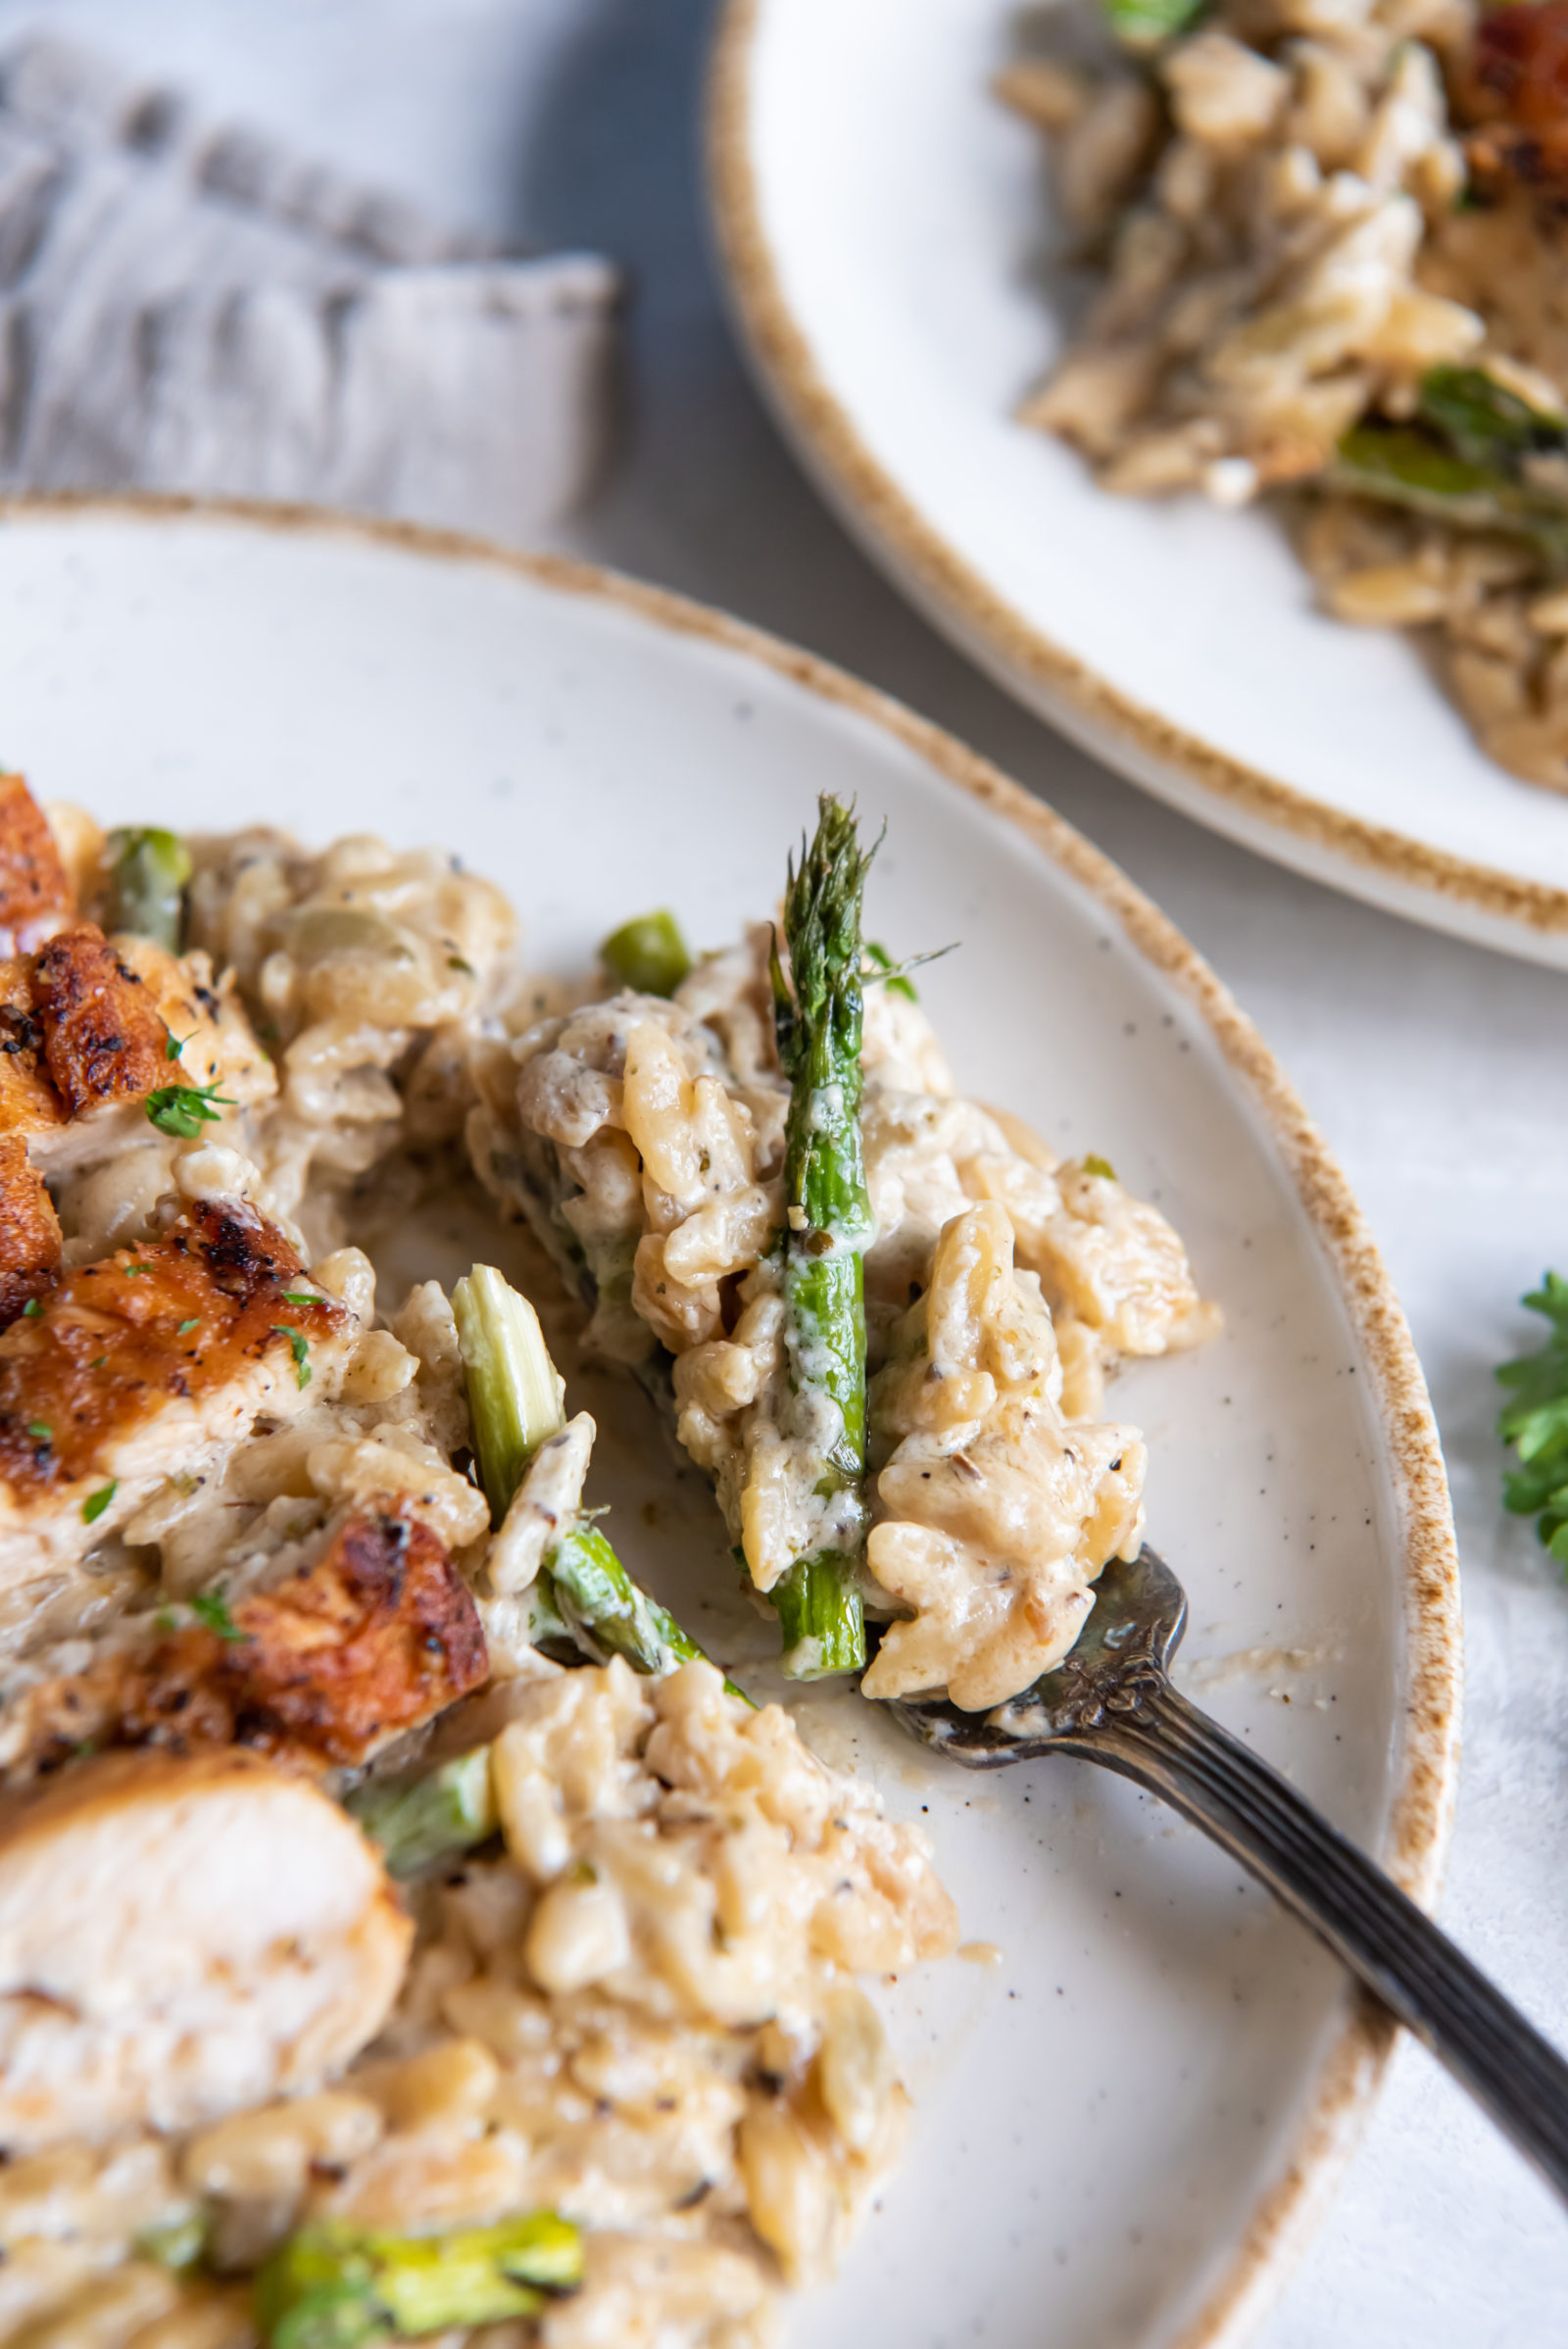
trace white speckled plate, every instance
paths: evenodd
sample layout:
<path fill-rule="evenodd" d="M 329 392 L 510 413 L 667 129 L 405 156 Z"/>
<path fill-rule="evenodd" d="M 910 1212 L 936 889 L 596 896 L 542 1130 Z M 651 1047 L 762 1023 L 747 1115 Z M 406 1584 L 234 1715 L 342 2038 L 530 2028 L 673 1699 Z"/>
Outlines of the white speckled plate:
<path fill-rule="evenodd" d="M 103 815 L 195 827 L 275 820 L 314 840 L 356 827 L 447 844 L 511 887 L 540 966 L 581 966 L 613 921 L 666 901 L 698 943 L 717 943 L 777 897 L 786 848 L 827 787 L 889 827 L 871 889 L 872 930 L 901 952 L 961 937 L 924 983 L 961 1080 L 1070 1149 L 1098 1149 L 1174 1216 L 1229 1333 L 1201 1354 L 1136 1369 L 1116 1397 L 1151 1437 L 1150 1522 L 1190 1587 L 1200 1693 L 1424 1899 L 1434 1892 L 1455 1771 L 1458 1640 L 1451 1531 L 1436 1435 L 1399 1311 L 1342 1181 L 1255 1033 L 1165 921 L 1083 840 L 953 741 L 807 657 L 657 592 L 437 539 L 317 521 L 91 505 L 0 514 L 0 693 L 4 750 L 46 795 L 79 798 Z M 898 1983 L 891 2010 L 919 2108 L 912 2150 L 834 2291 L 797 2323 L 815 2349 L 936 2349 L 981 2337 L 995 2349 L 1125 2349 L 1236 2341 L 1335 2174 L 1379 2076 L 1389 2037 L 1301 1933 L 1193 1833 L 1117 1782 L 1066 1761 L 980 1781 L 935 1767 L 853 1698 L 813 1704 L 809 1733 L 876 1773 L 898 1812 L 926 1814 L 970 1936 L 1004 1954 Z M 726 1658 L 735 1621 L 717 1520 L 694 1478 L 672 1471 L 633 1396 L 591 1383 L 606 1429 L 592 1493 L 612 1502 L 618 1542 Z M 447 1270 L 468 1245 L 456 1230 L 429 1241 Z"/>
<path fill-rule="evenodd" d="M 735 310 L 763 388 L 808 468 L 846 523 L 924 613 L 1023 701 L 1142 785 L 1254 850 L 1395 911 L 1526 956 L 1568 966 L 1568 799 L 1521 783 L 1487 761 L 1409 640 L 1327 620 L 1272 515 L 1223 513 L 1197 499 L 1161 504 L 1109 498 L 1067 448 L 1014 423 L 1012 411 L 1060 346 L 1039 136 L 991 97 L 990 78 L 1016 49 L 1016 9 L 994 0 L 726 0 L 712 84 L 712 192 Z"/>

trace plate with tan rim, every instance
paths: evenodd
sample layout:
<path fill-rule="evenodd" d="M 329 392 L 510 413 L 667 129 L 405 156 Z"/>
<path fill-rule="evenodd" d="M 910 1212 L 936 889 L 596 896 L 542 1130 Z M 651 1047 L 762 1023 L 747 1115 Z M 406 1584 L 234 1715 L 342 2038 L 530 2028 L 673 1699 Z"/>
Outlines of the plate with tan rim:
<path fill-rule="evenodd" d="M 1015 1109 L 1061 1149 L 1099 1150 L 1177 1223 L 1227 1332 L 1200 1352 L 1129 1369 L 1115 1406 L 1149 1433 L 1151 1524 L 1193 1593 L 1191 1686 L 1426 1902 L 1434 1897 L 1455 1782 L 1459 1642 L 1452 1533 L 1434 1423 L 1396 1301 L 1344 1182 L 1257 1033 L 1167 921 L 1077 834 L 957 743 L 808 656 L 656 590 L 455 540 L 299 515 L 89 503 L 0 512 L 0 693 L 8 751 L 42 794 L 181 828 L 277 822 L 316 842 L 352 829 L 448 846 L 513 892 L 534 970 L 580 974 L 609 926 L 662 900 L 704 946 L 776 903 L 785 853 L 826 788 L 888 829 L 870 888 L 873 931 L 900 953 L 961 939 L 922 979 L 964 1088 Z M 1001 1954 L 890 1982 L 887 2012 L 916 2107 L 910 2149 L 834 2285 L 794 2322 L 821 2349 L 887 2341 L 926 2349 L 982 2336 L 999 2349 L 1212 2349 L 1245 2333 L 1340 2172 L 1381 2076 L 1391 2034 L 1305 1935 L 1194 1833 L 1118 1782 L 1066 1761 L 980 1781 L 943 1770 L 851 1693 L 803 1697 L 803 1726 L 819 1750 L 875 1778 L 897 1815 L 924 1818 L 970 1940 Z M 723 1660 L 746 1672 L 759 1653 L 706 1492 L 667 1461 L 637 1396 L 587 1371 L 574 1384 L 602 1424 L 593 1479 L 623 1553 Z M 451 1275 L 476 1245 L 460 1200 L 443 1199 L 403 1242 L 404 1269 Z"/>
<path fill-rule="evenodd" d="M 1013 411 L 1060 347 L 1070 287 L 1046 259 L 1052 233 L 1039 136 L 991 96 L 991 79 L 1016 49 L 1017 10 L 996 0 L 726 0 L 709 93 L 710 190 L 733 310 L 763 393 L 809 473 L 850 530 L 927 617 L 1029 707 L 1135 781 L 1243 845 L 1393 911 L 1527 957 L 1568 966 L 1568 799 L 1518 781 L 1486 759 L 1409 638 L 1336 623 L 1314 610 L 1311 587 L 1272 514 L 1115 498 L 1098 488 L 1075 452 L 1015 422 Z"/>

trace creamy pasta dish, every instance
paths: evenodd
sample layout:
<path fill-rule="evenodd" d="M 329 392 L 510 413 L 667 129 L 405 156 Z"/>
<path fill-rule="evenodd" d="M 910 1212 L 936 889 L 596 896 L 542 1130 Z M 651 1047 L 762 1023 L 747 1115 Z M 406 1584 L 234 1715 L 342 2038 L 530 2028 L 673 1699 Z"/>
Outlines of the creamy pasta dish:
<path fill-rule="evenodd" d="M 1449 688 L 1490 756 L 1528 782 L 1568 790 L 1568 334 L 1558 269 L 1568 165 L 1568 7 L 1563 0 L 1071 0 L 1035 18 L 1039 41 L 1001 76 L 1001 94 L 1048 134 L 1059 220 L 1097 286 L 1082 326 L 1021 416 L 1080 448 L 1107 489 L 1146 497 L 1197 490 L 1229 507 L 1280 492 L 1326 610 L 1343 621 L 1426 630 Z"/>
<path fill-rule="evenodd" d="M 573 993 L 527 978 L 508 900 L 447 855 L 350 837 L 318 854 L 267 829 L 201 838 L 97 823 L 0 780 L 0 2340 L 26 2349 L 331 2349 L 421 2339 L 460 2349 L 756 2349 L 777 2338 L 789 2288 L 830 2277 L 906 2138 L 910 2109 L 873 1994 L 875 1979 L 953 1951 L 958 1925 L 924 1834 L 813 1754 L 785 1703 L 755 1704 L 642 1583 L 593 1500 L 594 1419 L 571 1410 L 533 1303 L 490 1266 L 392 1295 L 363 1242 L 463 1181 L 575 1298 L 585 1346 L 646 1391 L 650 1418 L 708 1480 L 744 1586 L 777 1630 L 785 1680 L 843 1677 L 869 1700 L 937 1693 L 981 1712 L 1022 1691 L 1071 1649 L 1105 1563 L 1140 1546 L 1147 1449 L 1106 1396 L 1121 1360 L 1195 1346 L 1217 1327 L 1172 1227 L 1096 1156 L 1063 1161 L 1009 1112 L 960 1095 L 907 971 L 860 936 L 868 855 L 833 801 L 789 872 L 782 916 L 694 959 L 668 914 L 635 917 L 606 939 L 598 984 Z"/>

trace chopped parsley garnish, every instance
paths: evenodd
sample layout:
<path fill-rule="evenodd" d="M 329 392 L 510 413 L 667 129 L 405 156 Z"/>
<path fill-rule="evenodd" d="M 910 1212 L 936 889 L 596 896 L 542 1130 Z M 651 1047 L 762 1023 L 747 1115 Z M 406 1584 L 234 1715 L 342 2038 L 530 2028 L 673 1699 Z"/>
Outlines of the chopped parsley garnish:
<path fill-rule="evenodd" d="M 284 1300 L 295 1306 L 313 1305 L 324 1301 L 321 1297 L 308 1292 L 287 1290 L 282 1293 Z"/>
<path fill-rule="evenodd" d="M 220 1108 L 235 1105 L 232 1101 L 219 1094 L 216 1083 L 205 1087 L 171 1086 L 155 1090 L 146 1097 L 146 1112 L 149 1119 L 160 1131 L 175 1139 L 195 1139 L 205 1123 L 219 1121 Z"/>
<path fill-rule="evenodd" d="M 50 1425 L 39 1421 L 27 1422 L 27 1434 L 38 1442 L 47 1444 L 52 1442 L 52 1429 Z"/>
<path fill-rule="evenodd" d="M 83 1502 L 81 1512 L 83 1521 L 88 1524 L 96 1522 L 110 1505 L 118 1490 L 118 1479 L 88 1496 Z"/>
<path fill-rule="evenodd" d="M 176 1334 L 183 1336 L 197 1329 L 200 1325 L 199 1317 L 192 1317 L 183 1321 L 178 1325 Z"/>
<path fill-rule="evenodd" d="M 1102 1156 L 1092 1153 L 1085 1157 L 1082 1162 L 1085 1173 L 1103 1179 L 1116 1180 L 1115 1170 L 1111 1163 Z"/>
<path fill-rule="evenodd" d="M 1541 1289 L 1521 1300 L 1550 1324 L 1550 1334 L 1540 1350 L 1499 1367 L 1495 1377 L 1513 1395 L 1497 1421 L 1497 1434 L 1516 1450 L 1520 1467 L 1504 1476 L 1504 1505 L 1511 1513 L 1537 1516 L 1539 1539 L 1553 1558 L 1568 1567 L 1568 1280 L 1547 1271 Z"/>
<path fill-rule="evenodd" d="M 191 1037 L 180 1039 L 175 1037 L 170 1030 L 166 1036 L 165 1059 L 172 1062 L 179 1060 L 185 1043 L 192 1041 Z"/>
<path fill-rule="evenodd" d="M 456 954 L 450 954 L 447 959 L 447 967 L 469 977 L 476 976 L 473 966 L 465 958 Z"/>
<path fill-rule="evenodd" d="M 44 1308 L 38 1297 L 28 1298 L 23 1309 L 24 1317 L 41 1317 Z"/>
<path fill-rule="evenodd" d="M 248 1636 L 235 1625 L 225 1598 L 220 1590 L 198 1592 L 190 1601 L 191 1611 L 198 1621 L 222 1640 L 229 1642 L 242 1642 Z"/>
<path fill-rule="evenodd" d="M 272 1325 L 272 1334 L 284 1335 L 289 1341 L 296 1368 L 298 1388 L 302 1390 L 310 1383 L 313 1375 L 308 1359 L 309 1343 L 301 1332 L 287 1325 Z"/>

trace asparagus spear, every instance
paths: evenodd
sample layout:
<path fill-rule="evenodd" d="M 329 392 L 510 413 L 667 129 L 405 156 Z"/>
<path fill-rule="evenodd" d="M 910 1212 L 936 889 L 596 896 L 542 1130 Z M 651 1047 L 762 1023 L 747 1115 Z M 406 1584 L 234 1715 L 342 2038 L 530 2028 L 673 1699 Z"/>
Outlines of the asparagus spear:
<path fill-rule="evenodd" d="M 692 967 L 691 955 L 674 916 L 668 910 L 659 910 L 626 922 L 604 941 L 599 953 L 608 970 L 627 988 L 666 998 L 672 996 Z"/>
<path fill-rule="evenodd" d="M 490 1750 L 487 1744 L 425 1772 L 369 1782 L 349 1797 L 346 1806 L 368 1837 L 380 1847 L 387 1871 L 395 1878 L 409 1878 L 488 1838 L 496 1831 L 498 1820 L 490 1774 Z"/>
<path fill-rule="evenodd" d="M 784 1297 L 792 1394 L 792 1430 L 813 1452 L 813 1491 L 825 1503 L 823 1543 L 794 1564 L 769 1594 L 781 1620 L 784 1671 L 791 1678 L 813 1679 L 858 1669 L 865 1661 L 863 1614 L 857 1572 L 865 1533 L 865 1335 L 862 1256 L 873 1231 L 860 1141 L 861 959 L 860 905 L 870 856 L 860 854 L 854 810 L 824 794 L 815 837 L 789 872 L 784 920 L 791 966 L 787 980 L 775 947 L 772 982 L 780 1061 L 792 1087 L 785 1158 Z"/>
<path fill-rule="evenodd" d="M 493 1267 L 477 1266 L 454 1287 L 453 1300 L 481 1478 L 496 1526 L 502 1522 L 535 1449 L 564 1425 L 564 1386 L 549 1356 L 534 1309 Z M 534 1638 L 566 1634 L 593 1653 L 620 1653 L 638 1672 L 659 1676 L 704 1654 L 669 1614 L 639 1588 L 604 1536 L 590 1526 L 571 1527 L 550 1549 L 535 1590 Z"/>
<path fill-rule="evenodd" d="M 192 860 L 185 843 L 170 831 L 149 827 L 114 829 L 108 837 L 105 854 L 110 878 L 104 925 L 107 932 L 124 931 L 146 936 L 172 952 L 179 952 L 183 922 L 183 891 L 191 876 Z"/>
<path fill-rule="evenodd" d="M 582 2277 L 582 2244 L 576 2227 L 554 2213 L 541 2211 L 487 2227 L 429 2236 L 399 2236 L 327 2223 L 299 2229 L 272 2254 L 255 2277 L 255 2315 L 266 2349 L 357 2349 L 534 2315 L 545 2305 L 545 2294 L 573 2289 Z"/>

